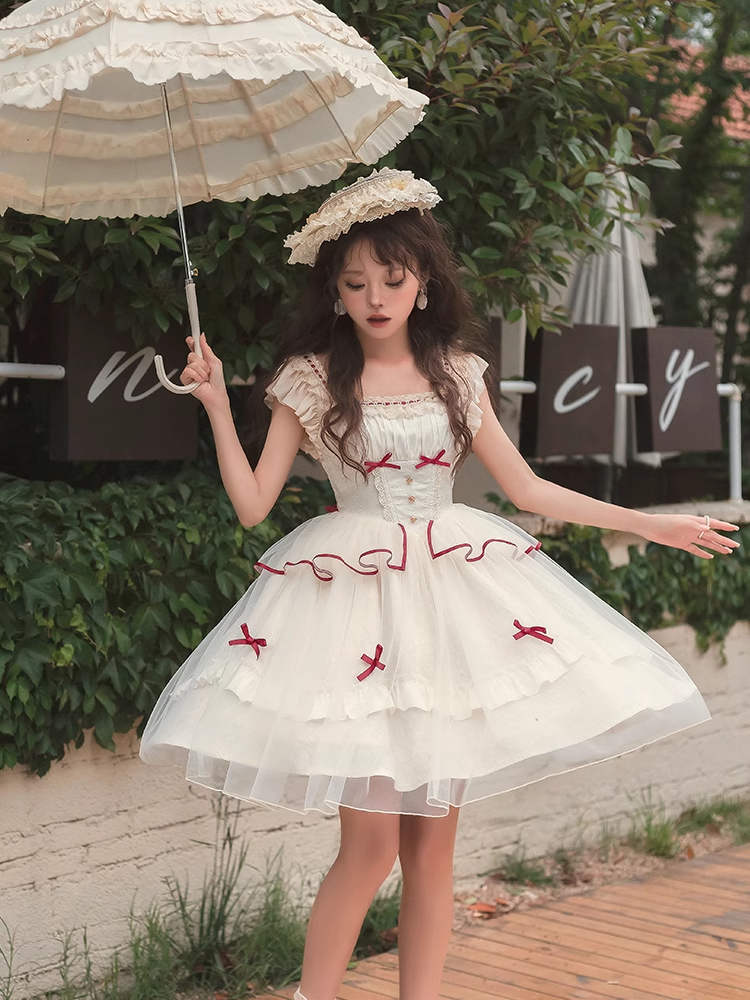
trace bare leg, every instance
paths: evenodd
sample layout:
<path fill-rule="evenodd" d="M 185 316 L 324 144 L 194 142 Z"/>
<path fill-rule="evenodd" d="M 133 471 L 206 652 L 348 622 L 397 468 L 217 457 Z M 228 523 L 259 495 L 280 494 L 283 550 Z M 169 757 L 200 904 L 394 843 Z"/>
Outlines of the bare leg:
<path fill-rule="evenodd" d="M 453 856 L 459 809 L 451 808 L 448 816 L 439 818 L 415 816 L 401 816 L 399 851 L 403 873 L 403 886 L 398 928 L 400 1000 L 437 1000 L 452 926 L 453 914 Z"/>
<path fill-rule="evenodd" d="M 400 815 L 373 813 L 340 807 L 341 843 L 338 856 L 322 882 L 313 906 L 307 930 L 300 990 L 307 1000 L 334 1000 L 355 946 L 364 917 L 377 890 L 392 870 L 398 851 Z"/>

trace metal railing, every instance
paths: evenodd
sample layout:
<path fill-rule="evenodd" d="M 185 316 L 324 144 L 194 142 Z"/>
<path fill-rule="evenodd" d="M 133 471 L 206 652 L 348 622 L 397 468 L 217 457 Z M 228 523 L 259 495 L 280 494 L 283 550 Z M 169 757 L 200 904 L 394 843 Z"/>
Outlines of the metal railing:
<path fill-rule="evenodd" d="M 51 380 L 63 380 L 66 374 L 64 366 L 54 365 L 10 363 L 0 363 L 0 377 Z"/>
<path fill-rule="evenodd" d="M 736 383 L 718 383 L 717 394 L 728 399 L 728 431 L 730 500 L 742 500 L 742 471 L 741 416 L 742 392 Z M 53 365 L 9 363 L 0 363 L 0 377 L 40 379 L 57 381 L 64 379 L 66 372 L 63 366 Z M 524 380 L 501 380 L 500 385 L 501 392 L 513 394 L 534 394 L 537 390 L 536 383 Z M 643 396 L 648 394 L 648 386 L 642 383 L 626 383 L 616 383 L 615 390 L 619 396 Z"/>
<path fill-rule="evenodd" d="M 742 392 L 739 386 L 734 383 L 718 383 L 717 388 L 718 396 L 727 397 L 729 401 L 728 427 L 730 500 L 742 501 L 742 455 L 741 432 L 741 414 Z M 501 392 L 506 393 L 524 395 L 536 393 L 537 388 L 536 383 L 525 380 L 501 380 L 500 385 Z M 619 396 L 643 396 L 648 394 L 648 385 L 641 383 L 616 383 L 615 390 Z"/>

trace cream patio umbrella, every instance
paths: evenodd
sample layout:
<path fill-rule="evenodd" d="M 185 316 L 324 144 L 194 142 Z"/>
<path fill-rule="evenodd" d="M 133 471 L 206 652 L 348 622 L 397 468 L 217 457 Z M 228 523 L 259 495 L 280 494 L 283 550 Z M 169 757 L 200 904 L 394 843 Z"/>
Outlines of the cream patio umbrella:
<path fill-rule="evenodd" d="M 611 182 L 617 190 L 608 189 L 603 201 L 610 210 L 620 209 L 620 214 L 607 238 L 611 249 L 604 253 L 593 255 L 580 263 L 573 275 L 568 292 L 568 305 L 573 323 L 608 325 L 618 328 L 617 383 L 629 383 L 632 378 L 630 359 L 630 331 L 635 328 L 655 327 L 656 322 L 641 262 L 639 243 L 642 239 L 626 225 L 626 221 L 637 222 L 639 217 L 633 208 L 627 178 L 621 170 L 612 175 Z M 628 456 L 628 396 L 618 393 L 615 402 L 614 439 L 610 460 L 616 465 L 626 465 Z M 659 465 L 662 457 L 657 453 L 638 453 L 634 458 L 651 465 Z"/>
<path fill-rule="evenodd" d="M 30 0 L 0 22 L 0 214 L 9 208 L 61 219 L 166 215 L 177 208 L 186 272 L 186 289 L 192 333 L 198 345 L 200 326 L 181 204 L 218 199 L 232 201 L 289 193 L 338 178 L 350 163 L 373 164 L 407 135 L 423 116 L 427 98 L 390 73 L 371 45 L 319 3 L 304 0 Z M 168 382 L 161 365 L 160 380 L 174 392 L 193 390 Z"/>

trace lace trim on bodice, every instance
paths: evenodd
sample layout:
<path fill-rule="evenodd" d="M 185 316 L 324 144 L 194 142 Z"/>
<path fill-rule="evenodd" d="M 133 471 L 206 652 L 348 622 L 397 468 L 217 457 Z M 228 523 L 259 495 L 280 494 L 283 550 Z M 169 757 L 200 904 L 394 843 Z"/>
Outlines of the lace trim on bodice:
<path fill-rule="evenodd" d="M 382 475 L 380 469 L 374 469 L 369 474 L 375 486 L 380 504 L 383 510 L 383 517 L 385 521 L 392 522 L 396 521 L 395 512 L 395 507 L 386 481 Z"/>
<path fill-rule="evenodd" d="M 362 400 L 362 405 L 366 406 L 371 405 L 377 406 L 394 407 L 399 412 L 399 408 L 404 406 L 421 402 L 427 400 L 436 400 L 437 396 L 433 391 L 418 393 L 409 393 L 392 396 L 364 396 Z"/>
<path fill-rule="evenodd" d="M 323 459 L 326 450 L 320 438 L 321 422 L 331 403 L 324 364 L 315 354 L 291 357 L 268 388 L 266 402 L 271 406 L 276 398 L 294 409 L 305 431 L 301 448 L 319 460 Z M 364 414 L 375 413 L 389 420 L 422 416 L 443 407 L 443 403 L 433 391 L 385 396 L 366 396 L 362 401 Z M 478 401 L 484 386 L 482 375 L 486 363 L 472 355 L 452 354 L 445 362 L 447 368 L 456 374 L 465 387 L 467 421 L 472 434 L 476 434 L 482 423 L 482 412 Z"/>
<path fill-rule="evenodd" d="M 478 400 L 484 388 L 482 373 L 486 364 L 476 356 L 455 354 L 445 361 L 446 370 L 458 376 L 466 387 L 467 401 L 467 420 L 472 434 L 476 434 L 482 422 L 482 411 L 478 404 Z M 443 405 L 436 393 L 431 390 L 391 395 L 365 395 L 361 401 L 363 408 L 375 408 L 383 416 L 390 419 L 424 415 L 432 407 Z M 328 406 L 327 378 L 323 363 L 315 354 L 307 354 L 298 359 L 304 362 L 303 376 L 308 384 L 312 384 L 317 394 L 323 389 L 326 402 Z"/>

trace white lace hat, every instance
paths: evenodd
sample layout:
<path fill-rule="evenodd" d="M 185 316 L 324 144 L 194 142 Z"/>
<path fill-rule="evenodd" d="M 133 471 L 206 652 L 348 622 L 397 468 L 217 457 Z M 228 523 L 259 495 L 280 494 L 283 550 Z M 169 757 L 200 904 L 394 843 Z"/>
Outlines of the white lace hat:
<path fill-rule="evenodd" d="M 290 235 L 283 244 L 292 250 L 288 262 L 314 265 L 321 244 L 338 238 L 358 222 L 369 222 L 400 211 L 418 208 L 421 213 L 436 206 L 441 200 L 436 188 L 426 180 L 416 178 L 411 171 L 382 168 L 331 195 L 316 212 L 309 216 L 301 230 Z"/>

